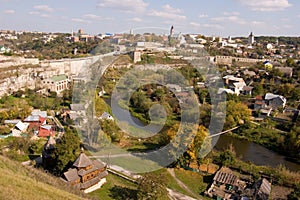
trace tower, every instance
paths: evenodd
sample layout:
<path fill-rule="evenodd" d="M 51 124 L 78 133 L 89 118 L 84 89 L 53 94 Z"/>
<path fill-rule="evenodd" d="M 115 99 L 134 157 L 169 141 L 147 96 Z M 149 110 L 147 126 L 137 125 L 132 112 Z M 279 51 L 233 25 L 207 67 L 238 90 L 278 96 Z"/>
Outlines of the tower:
<path fill-rule="evenodd" d="M 253 33 L 251 32 L 248 38 L 248 45 L 252 46 L 254 44 L 255 40 Z"/>
<path fill-rule="evenodd" d="M 170 31 L 170 36 L 174 35 L 173 34 L 173 32 L 174 28 L 172 24 Z"/>

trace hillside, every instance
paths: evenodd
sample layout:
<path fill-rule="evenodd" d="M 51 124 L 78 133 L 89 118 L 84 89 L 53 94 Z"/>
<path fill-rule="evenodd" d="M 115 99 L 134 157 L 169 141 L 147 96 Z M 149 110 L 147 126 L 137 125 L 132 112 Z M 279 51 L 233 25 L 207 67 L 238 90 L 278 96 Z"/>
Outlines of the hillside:
<path fill-rule="evenodd" d="M 60 180 L 47 174 L 35 169 L 28 168 L 23 166 L 19 163 L 2 156 L 0 156 L 0 172 L 1 176 L 0 181 L 0 199 L 11 200 L 18 200 L 20 199 L 25 200 L 40 199 L 38 200 L 63 199 L 65 200 L 88 199 L 80 196 L 83 196 L 83 194 L 72 194 L 74 191 L 70 188 L 63 185 Z M 72 193 L 66 192 L 71 191 Z"/>

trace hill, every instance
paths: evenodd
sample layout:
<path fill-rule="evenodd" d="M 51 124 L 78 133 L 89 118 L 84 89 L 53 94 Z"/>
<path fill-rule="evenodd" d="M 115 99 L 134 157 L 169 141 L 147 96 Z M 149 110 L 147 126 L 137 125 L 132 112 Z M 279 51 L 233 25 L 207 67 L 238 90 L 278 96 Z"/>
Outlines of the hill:
<path fill-rule="evenodd" d="M 0 199 L 11 200 L 20 200 L 18 199 L 27 200 L 37 199 L 42 200 L 55 200 L 59 199 L 70 200 L 89 199 L 83 194 L 67 186 L 61 181 L 57 178 L 40 171 L 36 169 L 23 166 L 19 163 L 2 156 L 0 156 L 0 172 L 1 176 L 0 181 Z"/>

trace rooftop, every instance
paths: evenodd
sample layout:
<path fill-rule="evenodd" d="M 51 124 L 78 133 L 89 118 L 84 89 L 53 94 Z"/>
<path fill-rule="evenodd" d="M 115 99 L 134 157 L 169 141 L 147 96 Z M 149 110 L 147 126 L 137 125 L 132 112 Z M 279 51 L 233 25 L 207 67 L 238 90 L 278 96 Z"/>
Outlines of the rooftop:
<path fill-rule="evenodd" d="M 68 79 L 67 78 L 67 76 L 65 75 L 56 75 L 58 76 L 54 76 L 49 79 L 53 81 L 55 82 L 58 82 L 64 80 Z"/>

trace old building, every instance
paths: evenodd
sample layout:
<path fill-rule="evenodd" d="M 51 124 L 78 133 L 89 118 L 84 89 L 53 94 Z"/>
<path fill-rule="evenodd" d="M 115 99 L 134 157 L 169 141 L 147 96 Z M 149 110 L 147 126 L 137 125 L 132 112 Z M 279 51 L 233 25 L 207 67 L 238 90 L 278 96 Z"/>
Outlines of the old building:
<path fill-rule="evenodd" d="M 90 159 L 82 152 L 69 170 L 63 174 L 63 179 L 69 183 L 70 184 L 86 193 L 88 193 L 98 189 L 106 182 L 106 178 L 105 177 L 109 174 L 106 170 L 106 164 L 103 163 L 98 160 L 93 160 L 93 161 Z"/>
<path fill-rule="evenodd" d="M 57 92 L 55 93 L 59 94 L 66 89 L 70 88 L 69 87 L 69 83 L 70 81 L 66 75 L 57 75 L 43 81 L 44 86 L 48 89 L 48 92 Z"/>

